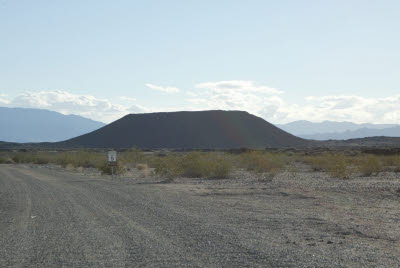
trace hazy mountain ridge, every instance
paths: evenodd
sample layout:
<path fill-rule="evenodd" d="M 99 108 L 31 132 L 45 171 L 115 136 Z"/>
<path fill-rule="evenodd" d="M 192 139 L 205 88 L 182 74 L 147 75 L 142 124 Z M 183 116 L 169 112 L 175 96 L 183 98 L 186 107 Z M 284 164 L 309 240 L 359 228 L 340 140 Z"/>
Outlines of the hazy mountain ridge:
<path fill-rule="evenodd" d="M 372 124 L 370 123 L 358 124 L 350 122 L 344 122 L 326 121 L 318 123 L 302 120 L 284 124 L 277 124 L 276 126 L 292 134 L 306 139 L 323 140 L 335 139 L 336 140 L 353 139 L 377 136 L 400 137 L 400 125 L 392 124 Z"/>
<path fill-rule="evenodd" d="M 72 138 L 95 130 L 105 125 L 104 123 L 96 121 L 76 115 L 66 115 L 56 112 L 42 109 L 20 108 L 16 108 L 0 107 L 0 141 L 13 142 L 56 142 Z"/>

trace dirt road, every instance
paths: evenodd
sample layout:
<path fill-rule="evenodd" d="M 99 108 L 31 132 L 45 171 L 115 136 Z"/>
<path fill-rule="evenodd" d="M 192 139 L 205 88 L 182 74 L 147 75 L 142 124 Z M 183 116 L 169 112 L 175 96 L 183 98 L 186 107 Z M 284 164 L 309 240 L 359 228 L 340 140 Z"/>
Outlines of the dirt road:
<path fill-rule="evenodd" d="M 291 267 L 316 266 L 321 267 L 398 266 L 400 262 L 399 229 L 400 220 L 396 217 L 400 202 L 394 192 L 379 204 L 370 204 L 371 214 L 359 216 L 352 206 L 341 202 L 350 196 L 344 191 L 336 191 L 338 196 L 328 199 L 323 190 L 306 192 L 286 181 L 285 186 L 273 182 L 244 187 L 224 185 L 223 181 L 201 184 L 193 180 L 191 184 L 172 183 L 165 184 L 149 180 L 113 180 L 109 178 L 87 177 L 53 170 L 33 168 L 19 165 L 0 165 L 0 267 L 178 267 Z M 386 232 L 365 231 L 371 222 L 380 224 L 377 210 L 381 204 L 393 219 Z M 358 204 L 363 200 L 362 195 L 356 195 L 348 204 Z M 364 218 L 367 223 L 363 224 L 357 219 Z"/>

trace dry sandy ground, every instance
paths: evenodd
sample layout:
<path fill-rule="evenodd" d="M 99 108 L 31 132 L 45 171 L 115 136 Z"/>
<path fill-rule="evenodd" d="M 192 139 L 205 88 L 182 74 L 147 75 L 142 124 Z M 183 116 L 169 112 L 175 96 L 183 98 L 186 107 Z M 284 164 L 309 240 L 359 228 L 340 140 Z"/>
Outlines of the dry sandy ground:
<path fill-rule="evenodd" d="M 139 173 L 134 176 L 113 179 L 90 172 L 85 175 L 60 170 L 56 168 L 0 165 L 0 266 L 15 266 L 116 267 L 177 267 L 398 267 L 400 262 L 400 174 L 384 173 L 371 177 L 355 177 L 347 180 L 331 178 L 324 173 L 310 172 L 301 167 L 295 172 L 285 172 L 271 179 L 266 176 L 236 170 L 229 179 L 212 180 L 179 178 L 167 183 L 163 179 L 152 177 L 143 178 Z"/>

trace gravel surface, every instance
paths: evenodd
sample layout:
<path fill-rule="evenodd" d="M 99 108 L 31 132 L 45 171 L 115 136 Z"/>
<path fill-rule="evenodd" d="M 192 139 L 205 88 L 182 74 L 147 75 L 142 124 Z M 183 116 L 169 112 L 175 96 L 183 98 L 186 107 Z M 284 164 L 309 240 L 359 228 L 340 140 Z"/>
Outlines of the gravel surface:
<path fill-rule="evenodd" d="M 346 180 L 329 178 L 326 174 L 299 169 L 294 172 L 283 173 L 272 179 L 264 175 L 257 175 L 238 170 L 227 180 L 177 179 L 169 183 L 156 177 L 140 178 L 111 178 L 107 176 L 86 175 L 49 168 L 32 167 L 20 165 L 0 165 L 0 267 L 204 267 L 398 267 L 400 262 L 400 175 L 393 173 L 385 173 L 369 178 L 356 177 Z"/>

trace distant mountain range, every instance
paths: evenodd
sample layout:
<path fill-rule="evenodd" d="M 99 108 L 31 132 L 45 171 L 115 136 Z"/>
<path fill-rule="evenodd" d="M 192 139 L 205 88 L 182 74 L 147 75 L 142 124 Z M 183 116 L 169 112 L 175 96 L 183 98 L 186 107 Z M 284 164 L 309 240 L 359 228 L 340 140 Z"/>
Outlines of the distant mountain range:
<path fill-rule="evenodd" d="M 93 131 L 104 126 L 104 123 L 95 121 L 76 115 L 63 115 L 63 114 L 51 111 L 39 109 L 13 108 L 0 107 L 0 141 L 15 142 L 54 142 L 68 139 Z"/>
<path fill-rule="evenodd" d="M 400 137 L 400 125 L 390 124 L 372 124 L 368 123 L 362 124 L 357 124 L 349 122 L 345 122 L 325 121 L 320 123 L 316 123 L 302 120 L 300 121 L 296 121 L 286 124 L 277 124 L 276 126 L 292 134 L 306 139 L 321 140 L 327 140 L 331 139 L 338 140 L 353 139 L 377 136 Z"/>
<path fill-rule="evenodd" d="M 214 111 L 132 114 L 126 116 L 106 126 L 104 123 L 96 121 L 75 115 L 65 115 L 51 111 L 39 109 L 13 108 L 0 107 L 0 141 L 23 143 L 56 142 L 65 141 L 61 144 L 75 147 L 126 148 L 133 146 L 144 148 L 212 148 L 265 147 L 281 147 L 302 145 L 306 142 L 302 139 L 321 140 L 344 140 L 378 136 L 395 137 L 400 137 L 400 125 L 388 124 L 358 124 L 347 122 L 326 121 L 319 123 L 315 123 L 307 121 L 296 121 L 286 124 L 272 125 L 263 119 L 242 111 Z"/>
<path fill-rule="evenodd" d="M 212 111 L 180 112 L 136 114 L 130 114 L 110 124 L 90 133 L 65 141 L 51 145 L 62 148 L 82 147 L 87 148 L 128 148 L 132 147 L 145 148 L 195 149 L 224 149 L 239 148 L 294 147 L 308 144 L 308 141 L 294 136 L 278 128 L 261 118 L 243 111 L 227 111 L 216 110 Z"/>

